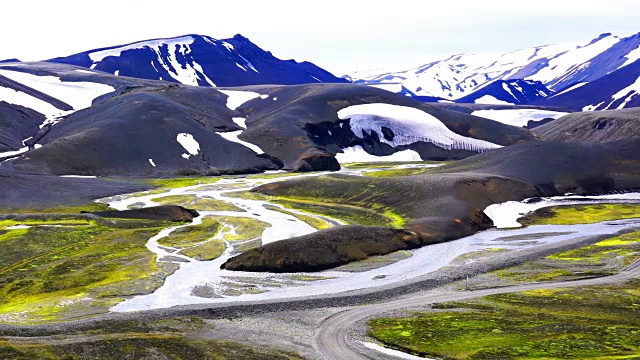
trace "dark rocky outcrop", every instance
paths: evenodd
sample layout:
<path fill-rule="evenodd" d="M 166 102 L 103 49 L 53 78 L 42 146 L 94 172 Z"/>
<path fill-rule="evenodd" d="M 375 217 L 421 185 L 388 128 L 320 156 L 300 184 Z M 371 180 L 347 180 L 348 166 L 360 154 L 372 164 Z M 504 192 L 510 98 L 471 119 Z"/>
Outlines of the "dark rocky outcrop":
<path fill-rule="evenodd" d="M 118 211 L 119 210 L 96 212 L 88 212 L 88 213 L 102 217 L 128 219 L 165 220 L 179 222 L 192 221 L 194 217 L 200 216 L 197 211 L 174 205 L 166 205 L 164 206 L 160 206 L 137 209 Z"/>
<path fill-rule="evenodd" d="M 283 272 L 318 271 L 338 266 L 356 260 L 362 260 L 375 255 L 383 255 L 401 249 L 411 249 L 423 245 L 419 235 L 414 232 L 405 230 L 350 225 L 333 228 L 317 234 L 313 234 L 293 239 L 278 241 L 243 253 L 225 263 L 222 267 L 227 270 Z"/>

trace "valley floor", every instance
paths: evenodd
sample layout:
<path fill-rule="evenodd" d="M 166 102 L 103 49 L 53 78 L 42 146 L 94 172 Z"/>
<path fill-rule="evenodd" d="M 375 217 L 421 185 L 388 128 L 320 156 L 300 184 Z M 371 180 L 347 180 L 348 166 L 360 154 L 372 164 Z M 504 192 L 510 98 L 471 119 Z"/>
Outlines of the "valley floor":
<path fill-rule="evenodd" d="M 384 354 L 363 346 L 362 341 L 379 341 L 391 347 L 423 354 L 438 354 L 433 350 L 402 345 L 383 327 L 396 320 L 376 320 L 372 323 L 374 340 L 367 336 L 367 318 L 393 315 L 406 308 L 428 309 L 430 304 L 462 300 L 500 293 L 578 285 L 599 285 L 626 281 L 639 275 L 638 265 L 611 276 L 632 263 L 638 249 L 628 246 L 636 240 L 620 236 L 601 245 L 603 240 L 640 228 L 638 204 L 590 205 L 581 207 L 582 218 L 567 219 L 568 212 L 560 208 L 528 222 L 528 227 L 506 230 L 488 230 L 463 239 L 373 258 L 332 270 L 315 273 L 282 274 L 233 272 L 219 269 L 221 263 L 235 253 L 268 242 L 345 223 L 373 221 L 399 221 L 385 209 L 348 207 L 344 204 L 310 203 L 308 199 L 262 197 L 248 191 L 253 187 L 287 178 L 287 173 L 222 179 L 158 180 L 161 189 L 102 200 L 114 208 L 123 209 L 173 203 L 196 209 L 201 213 L 192 224 L 124 223 L 100 224 L 85 218 L 50 218 L 43 220 L 3 220 L 0 238 L 4 245 L 19 248 L 21 239 L 33 232 L 60 233 L 60 241 L 76 231 L 81 238 L 89 232 L 92 240 L 106 231 L 112 235 L 79 250 L 61 243 L 58 254 L 48 253 L 41 248 L 31 248 L 31 257 L 13 258 L 6 253 L 0 270 L 10 275 L 2 281 L 0 313 L 0 356 L 54 358 L 70 354 L 86 356 L 150 356 L 161 353 L 173 358 L 184 358 L 200 354 L 220 354 L 221 358 L 276 358 L 304 358 L 315 359 L 388 358 Z M 96 266 L 105 267 L 104 253 L 138 231 L 149 239 L 145 244 L 132 242 L 129 249 L 112 260 L 131 265 L 136 276 L 120 273 L 120 279 L 108 273 L 99 278 L 65 276 L 60 284 L 49 284 L 62 267 L 72 267 L 79 274 L 99 274 L 91 263 L 69 262 L 66 253 L 100 260 Z M 343 170 L 349 174 L 383 176 L 411 175 L 422 170 L 418 167 L 384 167 Z M 558 266 L 558 260 L 577 256 L 592 257 L 585 265 Z M 149 354 L 128 353 L 133 341 Z M 59 286 L 53 291 L 41 291 L 44 286 Z M 27 304 L 42 304 L 34 312 Z M 106 226 L 119 228 L 120 233 L 106 230 Z M 38 285 L 31 292 L 25 282 Z M 112 312 L 95 316 L 111 307 Z M 169 343 L 175 344 L 175 350 L 167 349 Z M 147 257 L 157 260 L 147 265 Z M 605 265 L 594 266 L 596 259 Z M 585 277 L 589 279 L 561 283 Z"/>

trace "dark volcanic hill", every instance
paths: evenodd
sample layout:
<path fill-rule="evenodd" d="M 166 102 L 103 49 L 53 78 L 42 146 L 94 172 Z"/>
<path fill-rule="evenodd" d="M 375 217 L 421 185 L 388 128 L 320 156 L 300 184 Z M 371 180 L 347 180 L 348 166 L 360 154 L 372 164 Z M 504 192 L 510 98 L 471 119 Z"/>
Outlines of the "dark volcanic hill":
<path fill-rule="evenodd" d="M 200 35 L 187 35 L 173 38 L 147 40 L 129 44 L 93 50 L 73 55 L 47 60 L 51 62 L 74 65 L 106 72 L 115 75 L 174 82 L 191 85 L 210 86 L 238 86 L 258 84 L 276 84 L 333 83 L 343 83 L 348 81 L 337 77 L 312 63 L 278 59 L 269 52 L 262 49 L 243 36 L 237 35 L 232 38 L 220 40 Z"/>
<path fill-rule="evenodd" d="M 562 117 L 552 122 L 536 128 L 533 132 L 543 140 L 553 141 L 574 142 L 599 143 L 617 140 L 640 137 L 640 108 L 629 108 L 629 109 L 583 112 L 574 113 Z"/>
<path fill-rule="evenodd" d="M 6 113 L 2 143 L 10 152 L 23 151 L 5 165 L 27 173 L 63 175 L 124 176 L 169 176 L 173 175 L 243 173 L 282 168 L 301 171 L 339 169 L 335 155 L 356 149 L 360 154 L 382 156 L 410 150 L 420 159 L 458 159 L 498 147 L 535 139 L 530 132 L 485 119 L 443 109 L 383 90 L 361 85 L 347 84 L 265 85 L 231 89 L 187 86 L 179 84 L 117 76 L 67 65 L 47 63 L 16 63 L 0 65 L 0 90 L 7 89 L 0 96 L 2 113 Z M 399 112 L 410 110 L 432 126 L 423 129 L 412 120 L 399 117 L 382 118 L 375 115 L 358 115 L 359 128 L 352 128 L 354 119 L 338 117 L 338 112 L 353 105 L 381 104 Z"/>

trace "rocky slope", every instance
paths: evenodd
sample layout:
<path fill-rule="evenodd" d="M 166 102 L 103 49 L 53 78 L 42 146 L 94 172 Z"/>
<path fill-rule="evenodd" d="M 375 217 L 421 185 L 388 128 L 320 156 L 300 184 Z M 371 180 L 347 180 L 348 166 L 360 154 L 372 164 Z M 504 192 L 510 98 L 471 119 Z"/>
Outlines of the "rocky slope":
<path fill-rule="evenodd" d="M 553 141 L 572 142 L 599 143 L 617 140 L 640 137 L 640 108 L 630 108 L 628 109 L 584 112 L 573 113 L 562 117 L 550 123 L 539 127 L 534 130 L 535 134 L 544 140 Z"/>

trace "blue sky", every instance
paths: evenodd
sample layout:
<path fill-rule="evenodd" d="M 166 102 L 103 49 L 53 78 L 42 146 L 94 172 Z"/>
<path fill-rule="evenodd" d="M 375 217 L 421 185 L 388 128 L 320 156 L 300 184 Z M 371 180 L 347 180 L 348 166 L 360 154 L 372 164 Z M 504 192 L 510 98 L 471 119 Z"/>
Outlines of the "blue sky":
<path fill-rule="evenodd" d="M 604 32 L 627 36 L 640 32 L 640 0 L 579 1 L 555 0 L 520 1 L 516 0 L 393 1 L 329 0 L 308 1 L 278 0 L 267 1 L 249 0 L 240 1 L 232 0 L 218 1 L 112 0 L 99 3 L 75 0 L 23 0 L 3 3 L 2 42 L 0 58 L 18 57 L 22 60 L 35 60 L 67 55 L 95 48 L 121 44 L 150 38 L 167 37 L 196 33 L 224 39 L 239 32 L 280 58 L 311 61 L 339 75 L 362 69 L 379 68 L 404 69 L 460 52 L 504 52 L 537 45 L 589 40 Z"/>

